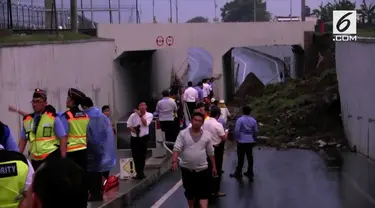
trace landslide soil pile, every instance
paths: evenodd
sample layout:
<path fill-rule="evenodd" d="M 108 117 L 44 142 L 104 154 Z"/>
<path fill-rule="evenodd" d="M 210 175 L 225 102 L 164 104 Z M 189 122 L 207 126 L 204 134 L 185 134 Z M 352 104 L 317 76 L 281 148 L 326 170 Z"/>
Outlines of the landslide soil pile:
<path fill-rule="evenodd" d="M 337 146 L 346 145 L 346 141 L 343 130 L 340 114 L 340 99 L 338 91 L 338 84 L 336 76 L 336 71 L 334 69 L 325 71 L 317 77 L 310 77 L 304 80 L 298 79 L 290 79 L 283 83 L 276 84 L 272 84 L 262 87 L 256 80 L 255 82 L 258 87 L 254 87 L 251 83 L 245 83 L 243 88 L 240 93 L 235 95 L 234 102 L 227 104 L 237 118 L 240 113 L 240 106 L 247 104 L 253 109 L 252 115 L 257 119 L 259 126 L 259 134 L 261 142 L 267 145 L 276 147 L 303 148 L 317 149 L 328 144 Z M 234 126 L 235 120 L 232 120 L 229 125 L 232 130 Z M 253 96 L 244 95 L 244 91 Z M 253 81 L 254 77 L 248 79 Z"/>

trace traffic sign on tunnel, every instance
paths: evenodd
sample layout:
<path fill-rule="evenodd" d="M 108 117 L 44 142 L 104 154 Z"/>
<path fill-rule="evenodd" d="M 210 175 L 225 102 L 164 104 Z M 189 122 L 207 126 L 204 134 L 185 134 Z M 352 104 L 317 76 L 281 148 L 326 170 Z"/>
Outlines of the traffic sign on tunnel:
<path fill-rule="evenodd" d="M 168 46 L 172 46 L 174 42 L 174 38 L 172 36 L 168 36 L 166 39 L 166 43 Z"/>
<path fill-rule="evenodd" d="M 163 46 L 164 42 L 164 38 L 162 36 L 158 36 L 156 39 L 156 42 L 157 46 L 160 46 L 158 47 Z"/>

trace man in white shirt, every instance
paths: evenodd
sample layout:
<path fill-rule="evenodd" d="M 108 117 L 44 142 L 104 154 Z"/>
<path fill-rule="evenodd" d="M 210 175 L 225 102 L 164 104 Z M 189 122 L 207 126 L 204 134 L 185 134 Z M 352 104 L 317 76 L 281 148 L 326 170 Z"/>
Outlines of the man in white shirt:
<path fill-rule="evenodd" d="M 164 90 L 162 93 L 163 99 L 159 100 L 156 106 L 156 115 L 157 113 L 159 118 L 161 129 L 165 134 L 165 137 L 166 141 L 173 142 L 175 141 L 177 134 L 174 132 L 178 132 L 176 131 L 175 118 L 175 114 L 177 111 L 177 105 L 175 101 L 171 98 L 170 99 L 170 94 L 168 90 Z"/>
<path fill-rule="evenodd" d="M 196 104 L 196 103 L 198 99 L 198 92 L 197 90 L 193 88 L 193 86 L 192 82 L 189 81 L 188 83 L 188 87 L 184 92 L 183 99 L 186 103 L 187 104 L 190 115 L 192 115 L 194 111 Z"/>
<path fill-rule="evenodd" d="M 173 151 L 172 166 L 172 170 L 176 171 L 178 166 L 178 157 L 182 158 L 179 163 L 181 169 L 183 186 L 185 190 L 185 195 L 188 201 L 189 208 L 194 208 L 195 200 L 199 200 L 200 206 L 202 208 L 208 208 L 208 199 L 210 198 L 211 192 L 210 188 L 211 186 L 210 180 L 212 176 L 217 176 L 217 173 L 215 165 L 214 151 L 211 137 L 213 136 L 208 132 L 201 129 L 202 125 L 204 121 L 204 117 L 202 113 L 193 113 L 191 121 L 192 126 L 185 129 L 180 132 L 176 140 Z M 208 167 L 207 156 L 209 157 L 210 163 L 214 165 L 210 168 Z"/>
<path fill-rule="evenodd" d="M 221 180 L 223 159 L 224 149 L 225 142 L 227 138 L 227 134 L 224 129 L 222 124 L 217 121 L 217 120 L 220 116 L 220 109 L 217 107 L 212 107 L 210 113 L 210 119 L 205 120 L 203 127 L 204 130 L 210 132 L 212 136 L 211 138 L 212 140 L 212 144 L 214 148 L 215 158 L 215 165 L 218 171 L 218 177 L 216 177 L 212 178 L 212 195 L 218 197 L 219 197 L 225 196 L 225 193 L 220 192 L 220 186 Z"/>
<path fill-rule="evenodd" d="M 204 81 L 203 79 L 203 96 L 204 98 L 208 98 L 210 95 L 212 89 L 209 83 L 210 80 L 209 79 L 205 79 Z"/>
<path fill-rule="evenodd" d="M 127 126 L 131 132 L 131 145 L 132 155 L 134 162 L 137 175 L 134 179 L 144 179 L 145 177 L 144 173 L 144 169 L 147 151 L 147 143 L 149 139 L 149 126 L 153 119 L 153 114 L 146 111 L 147 110 L 147 106 L 145 102 L 141 102 L 138 106 L 138 110 L 132 114 L 129 118 L 127 122 Z"/>

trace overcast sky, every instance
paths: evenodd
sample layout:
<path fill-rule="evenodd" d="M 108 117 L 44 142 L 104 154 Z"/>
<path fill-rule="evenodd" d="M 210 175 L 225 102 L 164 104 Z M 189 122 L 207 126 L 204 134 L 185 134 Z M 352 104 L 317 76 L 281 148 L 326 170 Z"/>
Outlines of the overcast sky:
<path fill-rule="evenodd" d="M 208 17 L 211 21 L 215 14 L 214 0 L 178 0 L 178 14 L 180 23 L 184 22 L 196 16 L 201 16 Z M 299 16 L 301 12 L 301 0 L 266 0 L 268 11 L 277 16 L 288 16 L 290 13 L 290 6 L 292 3 L 292 15 Z M 167 23 L 170 13 L 169 0 L 155 0 L 155 15 L 158 22 Z M 153 0 L 138 0 L 141 23 L 148 23 L 152 22 L 153 10 Z M 109 16 L 108 12 L 94 12 L 94 21 L 101 23 L 109 23 Z M 103 8 L 108 8 L 108 4 L 109 0 L 92 0 L 93 2 L 94 8 L 102 7 Z M 123 9 L 120 16 L 121 23 L 127 23 L 131 14 L 130 10 Z M 306 0 L 306 5 L 312 9 L 316 8 L 321 4 L 322 0 Z M 216 16 L 220 19 L 220 9 L 228 0 L 217 0 Z M 123 7 L 127 5 L 135 5 L 135 0 L 120 0 Z M 173 23 L 175 21 L 176 14 L 175 5 L 176 0 L 172 0 Z M 63 0 L 57 0 L 58 7 L 61 7 L 62 2 L 66 2 L 62 5 L 66 8 L 69 1 Z M 118 12 L 113 12 L 113 21 L 118 24 L 119 17 Z M 44 0 L 19 0 L 20 2 L 31 1 L 43 4 Z M 82 0 L 84 7 L 89 7 L 90 3 L 90 0 Z M 112 7 L 117 7 L 119 0 L 111 0 Z M 90 18 L 90 12 L 86 12 L 84 16 Z M 375 0 L 367 0 L 368 3 L 375 2 Z M 357 0 L 357 6 L 363 1 Z M 79 8 L 81 0 L 77 0 Z M 324 4 L 330 1 L 328 0 L 323 0 Z M 135 18 L 135 11 L 134 16 Z"/>

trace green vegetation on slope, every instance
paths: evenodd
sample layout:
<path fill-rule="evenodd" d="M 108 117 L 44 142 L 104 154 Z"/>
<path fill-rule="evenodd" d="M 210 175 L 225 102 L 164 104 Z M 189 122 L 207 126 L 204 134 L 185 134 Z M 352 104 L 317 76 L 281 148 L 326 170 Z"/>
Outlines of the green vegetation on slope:
<path fill-rule="evenodd" d="M 43 34 L 23 35 L 12 35 L 0 37 L 0 44 L 3 43 L 19 43 L 34 42 L 38 42 L 59 41 L 69 41 L 78 40 L 89 39 L 93 38 L 91 36 L 79 33 L 69 32 L 60 32 L 58 36 L 55 34 Z"/>

